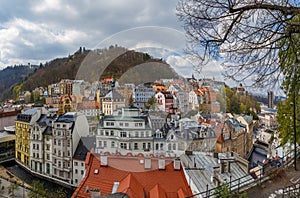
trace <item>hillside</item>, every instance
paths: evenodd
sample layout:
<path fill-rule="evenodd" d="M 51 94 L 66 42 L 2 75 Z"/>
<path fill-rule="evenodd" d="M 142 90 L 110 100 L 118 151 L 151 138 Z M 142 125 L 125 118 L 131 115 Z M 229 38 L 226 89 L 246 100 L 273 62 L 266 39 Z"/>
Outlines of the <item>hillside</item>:
<path fill-rule="evenodd" d="M 160 78 L 171 78 L 175 76 L 178 76 L 171 67 L 160 59 L 152 58 L 149 54 L 138 52 L 121 47 L 115 46 L 111 46 L 107 49 L 85 50 L 85 48 L 81 48 L 72 55 L 67 56 L 69 57 L 57 58 L 42 65 L 26 78 L 19 78 L 20 80 L 18 84 L 22 91 L 35 89 L 37 87 L 45 87 L 50 84 L 58 82 L 62 79 L 81 79 L 92 82 L 101 79 L 112 76 L 116 79 L 120 79 L 126 72 L 126 79 L 134 79 L 134 82 L 144 82 L 146 75 L 150 74 Z M 139 71 L 149 71 L 142 74 L 136 73 Z M 11 91 L 9 96 L 8 94 L 5 98 L 12 97 Z M 136 66 L 140 69 L 133 70 Z M 151 78 L 146 78 L 147 79 L 151 80 Z"/>
<path fill-rule="evenodd" d="M 30 67 L 27 65 L 21 65 L 17 66 L 9 66 L 2 70 L 0 70 L 0 101 L 6 99 L 4 98 L 9 98 L 11 90 L 11 88 L 22 80 L 27 78 L 31 73 L 33 73 L 36 68 L 37 67 Z"/>

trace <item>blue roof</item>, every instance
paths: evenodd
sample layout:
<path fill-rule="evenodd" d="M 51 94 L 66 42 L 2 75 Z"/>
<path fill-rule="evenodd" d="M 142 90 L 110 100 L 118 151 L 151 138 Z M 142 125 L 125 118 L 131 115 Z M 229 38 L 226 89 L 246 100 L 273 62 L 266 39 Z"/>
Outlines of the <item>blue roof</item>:
<path fill-rule="evenodd" d="M 277 110 L 275 109 L 270 108 L 266 107 L 262 107 L 263 110 L 268 111 L 273 113 L 277 113 Z"/>

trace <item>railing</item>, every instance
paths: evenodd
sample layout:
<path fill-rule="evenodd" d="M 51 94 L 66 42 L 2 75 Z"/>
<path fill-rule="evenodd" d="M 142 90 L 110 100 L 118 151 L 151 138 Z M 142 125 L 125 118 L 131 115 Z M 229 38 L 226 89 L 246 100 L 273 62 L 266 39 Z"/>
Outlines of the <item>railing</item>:
<path fill-rule="evenodd" d="M 273 177 L 280 173 L 282 170 L 290 166 L 294 161 L 294 151 L 292 151 L 287 154 L 281 158 L 277 160 L 270 161 L 269 163 L 265 164 L 260 163 L 261 167 L 257 170 L 249 173 L 253 177 L 249 177 L 249 174 L 246 175 L 240 178 L 233 180 L 229 179 L 231 180 L 225 184 L 228 188 L 231 193 L 239 193 L 251 187 L 261 183 L 267 180 L 271 177 Z M 199 193 L 197 193 L 188 197 L 204 197 L 208 198 L 213 197 L 217 197 L 220 195 L 217 191 L 218 187 L 214 188 L 211 188 Z M 300 146 L 298 146 L 297 149 L 297 159 L 300 155 Z M 283 160 L 286 159 L 285 161 Z"/>

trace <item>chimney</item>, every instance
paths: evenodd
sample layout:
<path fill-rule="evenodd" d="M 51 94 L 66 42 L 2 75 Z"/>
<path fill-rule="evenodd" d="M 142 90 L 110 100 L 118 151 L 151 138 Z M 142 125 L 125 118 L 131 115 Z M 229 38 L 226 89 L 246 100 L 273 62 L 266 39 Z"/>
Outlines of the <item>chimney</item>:
<path fill-rule="evenodd" d="M 224 160 L 220 160 L 220 174 L 224 173 L 225 171 L 225 165 L 223 161 Z"/>
<path fill-rule="evenodd" d="M 107 155 L 101 154 L 100 157 L 100 166 L 108 166 L 107 157 Z"/>
<path fill-rule="evenodd" d="M 148 155 L 147 157 L 145 157 L 144 161 L 144 165 L 145 169 L 151 169 L 151 159 Z"/>
<path fill-rule="evenodd" d="M 164 170 L 165 168 L 165 158 L 159 158 L 158 161 L 158 169 L 160 170 Z"/>
<path fill-rule="evenodd" d="M 179 158 L 175 158 L 174 161 L 174 170 L 180 170 L 180 168 L 181 162 Z"/>
<path fill-rule="evenodd" d="M 229 174 L 231 170 L 229 169 L 231 169 L 230 165 L 231 167 L 231 162 L 229 161 L 227 161 L 227 171 Z"/>

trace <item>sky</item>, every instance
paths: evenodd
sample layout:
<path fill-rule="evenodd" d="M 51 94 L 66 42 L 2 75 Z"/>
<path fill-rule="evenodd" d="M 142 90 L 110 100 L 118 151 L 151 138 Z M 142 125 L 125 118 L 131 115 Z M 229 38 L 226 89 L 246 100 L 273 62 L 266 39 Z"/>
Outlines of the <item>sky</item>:
<path fill-rule="evenodd" d="M 144 51 L 155 57 L 164 59 L 180 74 L 186 77 L 190 76 L 194 73 L 193 66 L 198 64 L 189 58 L 184 52 L 185 44 L 185 39 L 184 30 L 176 15 L 176 10 L 177 0 L 122 0 L 99 0 L 95 1 L 91 0 L 74 0 L 70 1 L 48 0 L 31 0 L 27 1 L 17 0 L 6 0 L 1 2 L 0 13 L 0 70 L 10 65 L 29 64 L 27 63 L 35 64 L 44 63 L 58 57 L 64 57 L 74 53 L 80 46 L 90 49 L 100 48 L 115 44 L 139 51 Z M 199 74 L 199 77 L 221 78 L 219 64 L 211 64 L 208 68 L 206 74 Z"/>

